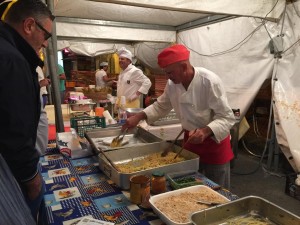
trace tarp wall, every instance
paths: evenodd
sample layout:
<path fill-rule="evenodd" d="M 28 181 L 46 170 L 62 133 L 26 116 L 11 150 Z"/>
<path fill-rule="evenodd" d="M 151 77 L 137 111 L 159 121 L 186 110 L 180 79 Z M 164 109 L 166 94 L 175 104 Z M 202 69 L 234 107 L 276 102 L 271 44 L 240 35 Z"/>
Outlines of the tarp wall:
<path fill-rule="evenodd" d="M 273 73 L 274 80 L 273 83 L 274 106 L 276 123 L 277 123 L 276 128 L 277 139 L 281 147 L 288 159 L 291 158 L 294 162 L 298 172 L 300 172 L 300 144 L 299 140 L 300 134 L 300 60 L 300 1 L 289 5 L 287 11 L 283 27 L 283 41 L 284 51 L 280 60 L 279 58 Z"/>
<path fill-rule="evenodd" d="M 189 47 L 191 51 L 191 61 L 193 65 L 207 68 L 218 74 L 224 82 L 227 92 L 230 104 L 232 108 L 240 108 L 242 117 L 245 114 L 264 81 L 268 78 L 279 78 L 274 84 L 274 89 L 276 133 L 277 138 L 282 150 L 296 171 L 300 171 L 300 143 L 298 140 L 300 136 L 300 87 L 300 79 L 299 75 L 300 67 L 300 50 L 299 45 L 300 29 L 300 6 L 299 1 L 297 3 L 289 4 L 284 18 L 277 23 L 267 22 L 265 28 L 262 24 L 262 21 L 254 18 L 238 18 L 187 31 L 178 33 L 178 42 L 182 43 Z M 271 38 L 281 34 L 282 26 L 283 22 L 283 43 L 284 51 L 282 58 L 276 59 L 273 54 L 270 54 L 269 42 Z"/>

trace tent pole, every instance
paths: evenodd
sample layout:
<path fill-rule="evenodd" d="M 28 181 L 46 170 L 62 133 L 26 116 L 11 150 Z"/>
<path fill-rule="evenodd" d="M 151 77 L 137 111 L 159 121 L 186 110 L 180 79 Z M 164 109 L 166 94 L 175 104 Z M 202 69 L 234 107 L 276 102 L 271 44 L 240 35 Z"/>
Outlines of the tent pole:
<path fill-rule="evenodd" d="M 46 50 L 48 58 L 51 83 L 52 88 L 53 92 L 54 107 L 55 115 L 55 119 L 56 131 L 59 132 L 64 132 L 64 126 L 62 112 L 60 95 L 59 82 L 57 74 L 57 43 L 56 28 L 56 24 L 54 20 L 53 24 L 52 33 L 52 38 L 48 40 L 48 47 Z M 52 13 L 54 10 L 54 1 L 52 0 L 47 0 L 47 2 L 48 6 Z"/>

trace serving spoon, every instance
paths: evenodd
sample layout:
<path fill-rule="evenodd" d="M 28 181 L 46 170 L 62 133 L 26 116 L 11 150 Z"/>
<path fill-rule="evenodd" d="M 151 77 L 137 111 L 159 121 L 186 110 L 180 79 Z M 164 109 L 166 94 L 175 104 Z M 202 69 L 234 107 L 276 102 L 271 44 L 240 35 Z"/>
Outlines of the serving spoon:
<path fill-rule="evenodd" d="M 210 206 L 214 206 L 222 204 L 223 203 L 218 202 L 214 202 L 202 200 L 197 200 L 197 203 L 202 204 L 209 205 Z"/>

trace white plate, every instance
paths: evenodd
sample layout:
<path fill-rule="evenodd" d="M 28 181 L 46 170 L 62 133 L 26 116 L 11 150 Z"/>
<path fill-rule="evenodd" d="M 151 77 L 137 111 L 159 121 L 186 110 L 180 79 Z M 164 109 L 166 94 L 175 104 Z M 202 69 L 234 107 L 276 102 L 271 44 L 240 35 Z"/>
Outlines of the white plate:
<path fill-rule="evenodd" d="M 179 223 L 172 220 L 168 217 L 160 210 L 157 208 L 156 203 L 159 200 L 171 197 L 172 196 L 180 195 L 181 193 L 192 192 L 197 192 L 200 190 L 205 190 L 210 192 L 222 198 L 226 201 L 228 202 L 231 200 L 229 200 L 225 197 L 217 192 L 208 187 L 204 185 L 195 185 L 197 186 L 193 186 L 176 190 L 157 195 L 151 197 L 149 201 L 151 206 L 156 214 L 160 217 L 160 219 L 168 225 L 191 225 L 192 223 L 191 221 L 187 223 Z M 191 212 L 191 214 L 193 213 L 195 212 Z"/>
<path fill-rule="evenodd" d="M 110 137 L 108 138 L 103 139 L 103 144 L 111 146 L 110 145 L 113 139 L 114 138 L 116 137 Z M 122 143 L 122 146 L 128 144 L 129 142 L 129 137 L 124 136 Z"/>

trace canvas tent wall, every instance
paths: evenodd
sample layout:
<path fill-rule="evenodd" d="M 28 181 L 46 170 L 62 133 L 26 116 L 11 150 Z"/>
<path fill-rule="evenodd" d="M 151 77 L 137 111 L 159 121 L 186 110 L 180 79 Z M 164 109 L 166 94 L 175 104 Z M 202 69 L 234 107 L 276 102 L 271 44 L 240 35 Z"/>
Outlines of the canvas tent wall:
<path fill-rule="evenodd" d="M 138 58 L 149 67 L 159 71 L 156 61 L 156 57 L 159 51 L 171 43 L 176 42 L 185 44 L 191 51 L 191 61 L 193 65 L 206 67 L 217 73 L 224 82 L 230 104 L 234 108 L 240 108 L 243 115 L 249 107 L 263 82 L 268 78 L 273 77 L 274 101 L 282 104 L 275 104 L 275 115 L 277 139 L 282 149 L 296 171 L 300 171 L 300 147 L 296 140 L 299 135 L 299 104 L 296 99 L 299 98 L 299 79 L 296 75 L 299 66 L 296 62 L 299 57 L 299 8 L 299 1 L 288 4 L 283 0 L 257 1 L 237 1 L 221 0 L 211 1 L 207 0 L 162 2 L 157 0 L 153 1 L 111 1 L 57 0 L 55 4 L 54 12 L 56 16 L 57 38 L 59 48 L 69 47 L 75 52 L 85 55 L 95 56 L 95 55 L 114 52 L 121 46 L 128 46 Z M 281 34 L 285 34 L 280 40 L 284 49 L 281 58 L 276 58 L 270 53 L 269 40 Z"/>

